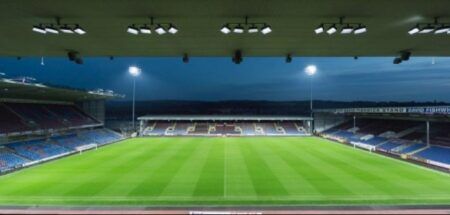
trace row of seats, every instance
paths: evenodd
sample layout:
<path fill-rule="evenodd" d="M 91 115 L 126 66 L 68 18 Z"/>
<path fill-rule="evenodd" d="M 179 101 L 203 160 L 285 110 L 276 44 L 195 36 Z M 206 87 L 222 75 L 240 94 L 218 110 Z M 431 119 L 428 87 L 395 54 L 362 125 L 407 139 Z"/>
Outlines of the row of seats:
<path fill-rule="evenodd" d="M 234 135 L 238 136 L 255 135 L 306 135 L 307 133 L 302 124 L 297 122 L 149 122 L 149 126 L 144 131 L 143 135 Z"/>
<path fill-rule="evenodd" d="M 72 134 L 52 137 L 47 139 L 42 139 L 16 142 L 2 145 L 0 149 L 0 172 L 13 169 L 17 167 L 20 167 L 28 162 L 37 161 L 60 156 L 70 153 L 75 152 L 77 148 L 87 145 L 92 144 L 102 145 L 123 139 L 121 135 L 107 129 L 96 129 L 94 130 L 87 130 Z"/>
<path fill-rule="evenodd" d="M 84 113 L 74 105 L 64 104 L 41 104 L 19 103 L 9 103 L 0 103 L 0 134 L 4 134 L 29 131 L 67 128 L 85 125 L 92 125 L 100 123 Z"/>
<path fill-rule="evenodd" d="M 432 129 L 430 133 L 431 145 L 427 145 L 424 136 L 426 136 L 419 122 L 413 122 L 394 120 L 383 120 L 382 122 L 378 119 L 365 119 L 358 122 L 358 127 L 353 128 L 353 121 L 348 121 L 322 132 L 323 135 L 330 138 L 357 144 L 365 144 L 381 151 L 397 154 L 405 154 L 415 158 L 430 160 L 439 162 L 450 165 L 450 132 L 450 123 L 435 123 L 431 125 Z M 388 138 L 380 135 L 388 133 L 392 136 Z"/>
<path fill-rule="evenodd" d="M 46 140 L 34 140 L 32 141 L 28 141 L 12 143 L 7 145 L 8 148 L 12 149 L 15 153 L 19 155 L 27 158 L 31 160 L 40 160 L 48 157 L 52 157 L 57 155 L 66 153 L 70 152 L 70 150 L 61 146 L 58 145 L 50 142 Z"/>
<path fill-rule="evenodd" d="M 5 149 L 0 149 L 0 170 L 12 169 L 16 167 L 21 166 L 22 164 L 27 162 L 28 160 L 17 155 Z"/>
<path fill-rule="evenodd" d="M 420 158 L 432 160 L 437 161 L 443 163 L 450 164 L 450 147 L 436 146 L 430 146 L 430 147 L 426 149 L 415 154 L 414 156 L 416 156 Z"/>

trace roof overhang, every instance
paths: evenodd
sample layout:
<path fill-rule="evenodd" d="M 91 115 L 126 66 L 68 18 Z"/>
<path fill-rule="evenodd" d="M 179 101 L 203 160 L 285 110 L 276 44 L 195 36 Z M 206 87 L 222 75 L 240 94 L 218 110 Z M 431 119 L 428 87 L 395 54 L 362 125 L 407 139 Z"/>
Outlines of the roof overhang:
<path fill-rule="evenodd" d="M 410 50 L 414 56 L 450 56 L 450 40 L 448 35 L 408 35 L 407 31 L 419 22 L 432 22 L 434 17 L 439 16 L 443 22 L 450 22 L 450 1 L 446 0 L 337 0 L 303 0 L 299 1 L 259 0 L 234 1 L 218 0 L 199 0 L 195 1 L 169 0 L 41 0 L 37 1 L 21 0 L 3 0 L 0 4 L 0 56 L 66 56 L 69 50 L 75 50 L 83 56 L 182 56 L 185 52 L 190 56 L 231 56 L 235 50 L 242 50 L 244 56 L 284 56 L 289 53 L 295 56 L 393 56 L 404 50 Z M 343 15 L 348 22 L 364 23 L 369 29 L 365 35 L 315 35 L 314 30 L 321 22 L 335 22 Z M 131 35 L 126 32 L 127 26 L 133 23 L 142 23 L 149 22 L 148 16 L 153 16 L 157 21 L 174 23 L 180 30 L 176 35 Z M 82 36 L 68 35 L 41 35 L 31 31 L 32 26 L 41 23 L 55 22 L 55 17 L 60 17 L 64 23 L 79 23 L 88 33 Z M 273 32 L 267 35 L 256 34 L 224 35 L 219 30 L 225 22 L 242 22 L 245 15 L 253 22 L 265 22 L 271 25 Z"/>
<path fill-rule="evenodd" d="M 245 116 L 231 115 L 225 116 L 203 115 L 178 115 L 180 116 L 174 115 L 149 115 L 145 116 L 138 117 L 138 120 L 145 121 L 309 121 L 313 119 L 309 117 L 295 116 Z"/>
<path fill-rule="evenodd" d="M 104 100 L 116 98 L 121 97 L 121 95 L 100 93 L 81 90 L 56 87 L 53 87 L 41 84 L 29 83 L 23 83 L 6 79 L 0 79 L 0 101 L 9 100 L 35 100 L 56 101 L 73 102 L 91 100 Z"/>
<path fill-rule="evenodd" d="M 343 115 L 350 116 L 371 118 L 392 119 L 410 120 L 429 121 L 443 121 L 450 122 L 450 106 L 421 106 L 419 107 L 378 107 L 356 108 L 327 109 L 323 109 L 315 110 L 316 113 L 326 113 Z"/>

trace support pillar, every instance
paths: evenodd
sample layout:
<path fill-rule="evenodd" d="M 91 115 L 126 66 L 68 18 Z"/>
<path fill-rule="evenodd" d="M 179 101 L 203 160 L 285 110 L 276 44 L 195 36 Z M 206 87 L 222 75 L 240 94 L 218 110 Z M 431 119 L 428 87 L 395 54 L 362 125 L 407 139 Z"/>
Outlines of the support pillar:
<path fill-rule="evenodd" d="M 427 140 L 426 138 L 427 146 L 431 145 L 430 144 L 430 122 L 428 121 L 426 121 L 426 136 Z"/>

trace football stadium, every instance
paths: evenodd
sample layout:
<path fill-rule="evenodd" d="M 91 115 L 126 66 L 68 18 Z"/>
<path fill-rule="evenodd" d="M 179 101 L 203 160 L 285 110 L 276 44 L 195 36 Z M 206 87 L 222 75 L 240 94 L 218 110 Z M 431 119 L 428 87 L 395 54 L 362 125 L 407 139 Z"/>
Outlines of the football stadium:
<path fill-rule="evenodd" d="M 398 0 L 361 1 L 303 0 L 299 1 L 251 0 L 240 1 L 208 0 L 188 1 L 156 0 L 152 1 L 52 0 L 5 0 L 0 3 L 0 189 L 0 214 L 393 214 L 450 214 L 450 61 L 450 1 Z"/>

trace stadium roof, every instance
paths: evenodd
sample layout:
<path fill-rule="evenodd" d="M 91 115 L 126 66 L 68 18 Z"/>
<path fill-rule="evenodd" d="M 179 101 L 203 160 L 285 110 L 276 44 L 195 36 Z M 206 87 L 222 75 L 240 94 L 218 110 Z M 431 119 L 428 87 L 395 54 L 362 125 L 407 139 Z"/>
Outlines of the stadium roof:
<path fill-rule="evenodd" d="M 0 100 L 12 100 L 16 99 L 25 100 L 36 100 L 57 101 L 74 102 L 78 101 L 93 100 L 101 100 L 110 99 L 118 97 L 121 97 L 121 95 L 110 93 L 106 93 L 65 88 L 47 86 L 42 84 L 30 83 L 24 83 L 11 80 L 7 79 L 0 79 Z"/>
<path fill-rule="evenodd" d="M 450 106 L 420 106 L 416 107 L 378 107 L 356 108 L 325 109 L 319 109 L 314 111 L 317 113 L 330 113 L 335 114 L 354 115 L 362 117 L 379 118 L 393 118 L 397 119 L 418 120 L 443 121 L 450 121 Z"/>
<path fill-rule="evenodd" d="M 147 121 L 212 121 L 210 120 L 219 121 L 298 121 L 311 120 L 311 117 L 291 116 L 250 116 L 228 115 L 215 115 L 217 116 L 211 115 L 149 115 L 138 117 L 138 120 Z"/>
<path fill-rule="evenodd" d="M 21 0 L 5 0 L 0 2 L 0 47 L 0 56 L 66 56 L 69 50 L 74 50 L 85 56 L 182 56 L 184 52 L 192 56 L 231 56 L 235 50 L 240 49 L 245 56 L 284 56 L 288 53 L 298 56 L 393 56 L 404 50 L 411 50 L 414 56 L 450 56 L 450 41 L 447 35 L 422 34 L 408 35 L 407 31 L 420 22 L 433 22 L 434 17 L 440 17 L 439 22 L 450 22 L 450 0 L 357 0 L 304 0 L 300 1 L 258 0 L 235 1 L 219 0 L 200 0 L 194 1 L 172 0 L 108 0 L 41 0 L 37 1 Z M 155 17 L 155 22 L 169 22 L 175 24 L 180 31 L 174 35 L 132 35 L 126 32 L 127 26 L 134 23 L 150 23 L 149 16 Z M 56 17 L 60 17 L 62 23 L 78 23 L 88 32 L 84 35 L 42 35 L 32 31 L 32 26 L 41 23 L 54 23 Z M 322 34 L 317 36 L 314 31 L 321 23 L 338 22 L 339 17 L 345 17 L 344 22 L 361 23 L 367 26 L 368 32 L 360 35 Z M 226 23 L 243 22 L 244 16 L 249 16 L 249 21 L 268 23 L 274 31 L 268 35 L 256 34 L 223 34 L 218 30 Z"/>

